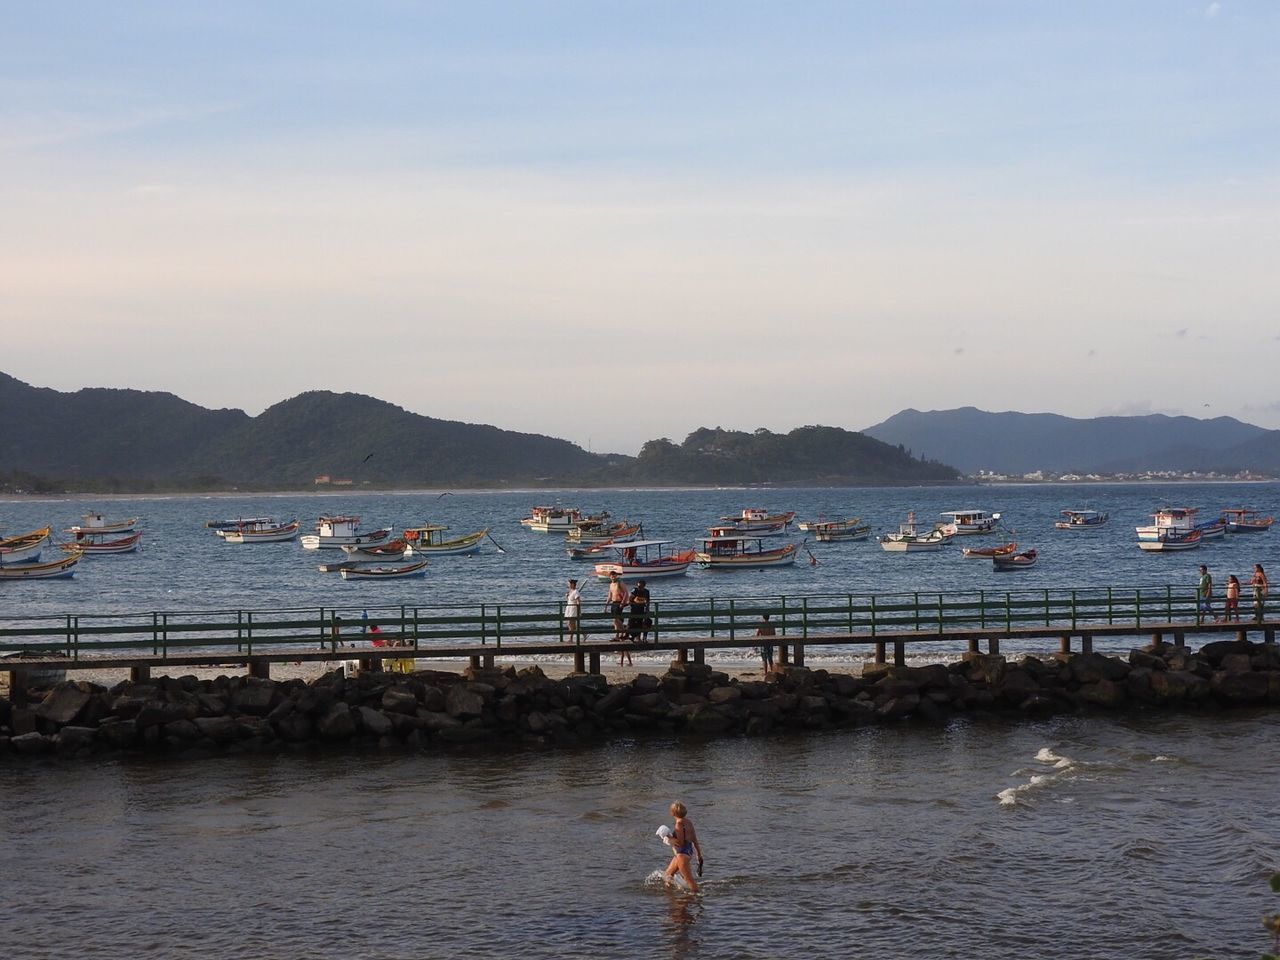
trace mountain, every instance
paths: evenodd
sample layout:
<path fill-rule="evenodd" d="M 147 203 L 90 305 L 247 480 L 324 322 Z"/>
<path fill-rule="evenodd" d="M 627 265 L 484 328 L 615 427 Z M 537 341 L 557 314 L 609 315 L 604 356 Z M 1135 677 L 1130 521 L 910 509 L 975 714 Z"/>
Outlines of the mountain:
<path fill-rule="evenodd" d="M 782 436 L 761 428 L 751 433 L 704 428 L 694 431 L 678 446 L 666 438 L 645 443 L 631 471 L 637 482 L 695 484 L 722 483 L 776 483 L 855 484 L 951 482 L 959 478 L 957 471 L 947 465 L 916 460 L 903 450 L 858 433 L 832 427 L 805 426 Z"/>
<path fill-rule="evenodd" d="M 281 489 L 310 487 L 319 475 L 378 487 L 413 486 L 578 485 L 752 483 L 924 483 L 956 479 L 956 471 L 941 464 L 920 462 L 901 450 L 860 434 L 829 427 L 803 427 L 784 435 L 703 429 L 693 432 L 679 447 L 666 439 L 648 442 L 639 457 L 591 453 L 566 440 L 417 415 L 379 399 L 352 393 L 308 392 L 276 404 L 254 418 L 239 410 L 208 410 L 167 393 L 112 389 L 85 389 L 70 393 L 34 387 L 0 373 L 0 489 L 144 491 L 158 489 Z"/>
<path fill-rule="evenodd" d="M 1280 434 L 1226 416 L 1208 420 L 1160 415 L 1080 419 L 1045 413 L 989 412 L 969 407 L 938 411 L 905 410 L 863 431 L 868 436 L 904 447 L 916 455 L 948 462 L 969 475 L 982 470 L 1017 475 L 1035 470 L 1113 473 L 1146 470 L 1236 470 L 1250 468 L 1267 472 L 1280 472 Z"/>

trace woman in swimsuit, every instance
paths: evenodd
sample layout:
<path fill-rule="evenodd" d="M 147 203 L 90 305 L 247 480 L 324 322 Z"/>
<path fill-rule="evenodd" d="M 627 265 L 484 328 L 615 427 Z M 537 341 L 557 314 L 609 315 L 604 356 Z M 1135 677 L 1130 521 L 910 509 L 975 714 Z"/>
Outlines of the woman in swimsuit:
<path fill-rule="evenodd" d="M 669 883 L 678 871 L 691 891 L 697 892 L 699 888 L 690 865 L 690 857 L 696 852 L 698 864 L 698 874 L 701 874 L 704 861 L 703 856 L 694 826 L 687 818 L 687 809 L 683 803 L 677 801 L 671 804 L 670 812 L 674 819 L 673 834 L 669 840 L 673 850 L 673 857 L 665 872 L 665 880 Z"/>

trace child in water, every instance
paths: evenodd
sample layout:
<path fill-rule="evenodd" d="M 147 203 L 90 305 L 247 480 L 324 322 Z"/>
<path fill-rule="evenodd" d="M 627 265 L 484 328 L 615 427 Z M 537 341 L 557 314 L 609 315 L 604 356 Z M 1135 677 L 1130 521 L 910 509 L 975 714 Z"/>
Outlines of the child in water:
<path fill-rule="evenodd" d="M 690 858 L 696 851 L 698 863 L 697 873 L 701 876 L 704 860 L 694 825 L 687 818 L 687 808 L 679 801 L 671 803 L 670 812 L 674 819 L 674 827 L 670 842 L 673 849 L 673 857 L 665 872 L 664 879 L 669 883 L 678 871 L 691 891 L 697 892 L 699 888 L 690 865 Z"/>

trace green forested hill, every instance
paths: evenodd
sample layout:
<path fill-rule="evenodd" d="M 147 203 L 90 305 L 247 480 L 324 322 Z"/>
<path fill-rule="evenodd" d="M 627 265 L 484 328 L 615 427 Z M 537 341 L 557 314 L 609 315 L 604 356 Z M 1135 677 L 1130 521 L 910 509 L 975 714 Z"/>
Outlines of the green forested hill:
<path fill-rule="evenodd" d="M 876 483 L 948 481 L 957 476 L 948 466 L 914 460 L 903 450 L 852 432 L 830 427 L 804 427 L 787 434 L 699 429 L 679 445 L 664 439 L 648 442 L 638 457 L 590 453 L 565 440 L 418 415 L 369 396 L 318 391 L 301 394 L 251 417 L 239 410 L 207 410 L 167 393 L 90 389 L 69 393 L 33 387 L 0 373 L 0 483 L 9 488 L 115 490 L 305 488 L 321 475 L 369 486 L 439 486 L 796 483 Z"/>

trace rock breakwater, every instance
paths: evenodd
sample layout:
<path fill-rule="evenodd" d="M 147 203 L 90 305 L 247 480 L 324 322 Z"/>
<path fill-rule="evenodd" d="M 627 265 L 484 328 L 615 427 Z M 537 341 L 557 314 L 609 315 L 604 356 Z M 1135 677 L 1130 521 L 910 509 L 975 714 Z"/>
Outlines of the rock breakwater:
<path fill-rule="evenodd" d="M 792 667 L 763 680 L 739 680 L 699 663 L 673 663 L 663 677 L 642 674 L 629 682 L 611 684 L 601 675 L 577 674 L 553 681 L 537 667 L 398 674 L 372 672 L 349 678 L 336 671 L 312 681 L 275 681 L 245 676 L 157 678 L 144 683 L 125 682 L 109 688 L 74 680 L 56 684 L 38 701 L 22 707 L 0 700 L 0 757 L 140 752 L 188 756 L 210 753 L 276 750 L 311 743 L 412 750 L 481 742 L 549 746 L 640 734 L 745 735 L 890 722 L 911 716 L 937 722 L 958 714 L 981 712 L 1032 717 L 1079 710 L 1175 709 L 1210 711 L 1241 706 L 1280 705 L 1280 646 L 1227 640 L 1194 650 L 1165 644 L 1132 651 L 1126 659 L 1094 653 L 1008 659 L 997 655 L 972 655 L 955 663 L 910 667 L 869 664 L 861 676 Z"/>

